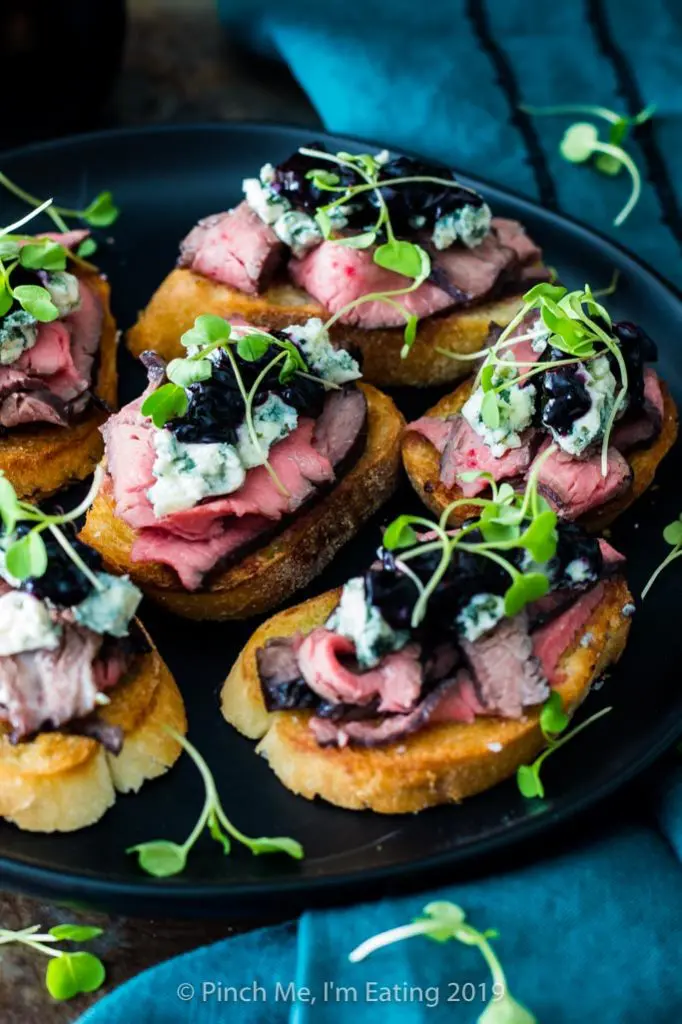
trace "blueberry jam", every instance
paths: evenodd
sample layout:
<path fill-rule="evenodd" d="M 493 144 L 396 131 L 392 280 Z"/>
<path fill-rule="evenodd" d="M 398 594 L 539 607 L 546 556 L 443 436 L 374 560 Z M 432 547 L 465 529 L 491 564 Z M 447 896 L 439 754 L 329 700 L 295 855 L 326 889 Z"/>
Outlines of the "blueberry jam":
<path fill-rule="evenodd" d="M 626 321 L 622 321 L 612 324 L 612 332 L 619 343 L 628 374 L 628 396 L 630 409 L 638 409 L 642 407 L 644 396 L 644 361 L 656 361 L 658 356 L 656 344 L 644 330 L 634 323 Z M 619 380 L 619 375 L 615 359 L 610 356 L 613 372 Z"/>
<path fill-rule="evenodd" d="M 542 375 L 540 393 L 541 425 L 551 428 L 561 435 L 569 434 L 574 422 L 589 411 L 591 404 L 591 399 L 584 380 L 584 372 L 579 363 L 550 370 Z M 565 353 L 552 349 L 548 358 L 552 360 L 566 359 Z"/>
<path fill-rule="evenodd" d="M 46 546 L 48 559 L 48 568 L 43 576 L 27 578 L 19 588 L 41 600 L 49 600 L 56 606 L 65 608 L 75 606 L 87 598 L 93 586 L 83 573 L 74 563 L 51 533 L 45 531 L 42 536 Z M 77 539 L 74 527 L 70 524 L 60 527 L 72 547 L 88 567 L 95 572 L 100 571 L 102 567 L 102 561 L 98 553 Z M 27 523 L 18 523 L 16 530 L 16 537 L 21 538 L 29 532 L 33 524 Z"/>
<path fill-rule="evenodd" d="M 414 235 L 415 229 L 414 219 L 419 218 L 419 227 L 430 231 L 438 219 L 467 205 L 481 207 L 484 201 L 480 195 L 457 184 L 450 186 L 427 182 L 416 182 L 382 188 L 381 193 L 387 205 L 394 232 L 402 236 Z M 296 208 L 312 215 L 319 206 L 327 204 L 342 194 L 318 189 L 306 175 L 310 170 L 323 168 L 339 176 L 341 186 L 364 184 L 364 180 L 356 171 L 297 153 L 275 168 L 274 188 Z M 379 180 L 417 176 L 436 177 L 455 182 L 452 172 L 445 166 L 423 162 L 412 158 L 400 156 L 391 159 L 380 169 Z M 354 197 L 342 210 L 351 228 L 363 229 L 372 227 L 376 222 L 379 202 L 375 191 L 369 190 Z M 305 148 L 326 151 L 323 145 L 313 143 Z"/>
<path fill-rule="evenodd" d="M 426 629 L 440 635 L 454 631 L 456 615 L 478 594 L 489 593 L 502 596 L 510 586 L 510 577 L 506 570 L 490 559 L 474 553 L 455 549 L 445 574 L 429 601 Z M 380 610 L 385 620 L 395 629 L 409 628 L 416 593 L 414 582 L 399 569 L 400 553 L 380 550 L 380 562 L 365 574 L 366 589 L 372 604 Z M 598 541 L 576 524 L 560 521 L 557 525 L 558 540 L 556 554 L 547 567 L 552 590 L 575 587 L 577 582 L 567 574 L 567 567 L 578 559 L 581 564 L 580 587 L 594 583 L 602 575 L 603 561 Z M 428 581 L 439 562 L 441 553 L 439 549 L 409 560 L 409 567 L 424 584 Z M 527 571 L 524 551 L 517 549 L 506 553 L 507 559 L 518 568 Z M 467 538 L 474 542 L 482 538 L 475 530 Z"/>
<path fill-rule="evenodd" d="M 187 387 L 188 409 L 184 417 L 168 422 L 167 427 L 182 443 L 236 443 L 237 430 L 245 419 L 245 406 L 230 359 L 223 350 L 214 359 L 212 376 L 207 380 Z M 317 418 L 322 410 L 326 391 L 321 384 L 296 375 L 285 383 L 278 381 L 282 364 L 277 364 L 263 379 L 254 402 L 256 408 L 273 392 L 300 414 Z M 256 362 L 243 361 L 232 349 L 247 392 L 276 354 L 272 349 Z M 273 332 L 274 336 L 291 341 L 286 335 Z"/>

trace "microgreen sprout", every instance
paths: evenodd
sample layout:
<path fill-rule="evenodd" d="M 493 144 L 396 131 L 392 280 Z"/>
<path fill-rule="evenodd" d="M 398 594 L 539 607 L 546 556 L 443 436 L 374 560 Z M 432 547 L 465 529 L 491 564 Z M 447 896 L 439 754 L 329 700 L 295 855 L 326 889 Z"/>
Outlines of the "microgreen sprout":
<path fill-rule="evenodd" d="M 517 785 L 522 795 L 527 798 L 544 798 L 545 792 L 540 775 L 542 766 L 547 757 L 593 723 L 611 711 L 611 707 L 604 708 L 592 715 L 569 732 L 565 733 L 571 718 L 564 709 L 561 696 L 557 691 L 553 691 L 541 710 L 539 722 L 542 734 L 547 746 L 530 765 L 520 765 L 516 774 Z"/>
<path fill-rule="evenodd" d="M 682 514 L 675 520 L 666 526 L 663 532 L 663 537 L 665 541 L 672 549 L 655 570 L 650 577 L 643 590 L 641 596 L 643 600 L 657 579 L 665 569 L 682 555 Z"/>
<path fill-rule="evenodd" d="M 445 508 L 437 523 L 419 516 L 401 515 L 388 526 L 383 537 L 383 546 L 387 551 L 398 552 L 401 565 L 430 552 L 440 552 L 441 556 L 431 578 L 424 584 L 412 573 L 407 574 L 415 584 L 417 594 L 411 618 L 411 627 L 417 628 L 425 617 L 429 601 L 446 572 L 454 553 L 459 550 L 491 559 L 509 574 L 510 584 L 504 595 L 504 609 L 507 616 L 517 615 L 526 605 L 545 595 L 549 589 L 549 579 L 540 569 L 555 556 L 557 543 L 557 516 L 537 491 L 537 477 L 542 464 L 555 448 L 551 445 L 536 461 L 523 494 L 517 494 L 508 482 L 498 486 L 490 474 L 474 471 L 462 475 L 467 480 L 481 478 L 490 483 L 492 498 L 464 498 L 453 501 Z M 478 508 L 479 518 L 455 531 L 447 529 L 452 512 L 465 506 Z M 503 555 L 515 549 L 527 552 L 536 567 L 523 573 Z M 421 527 L 435 539 L 420 539 L 413 527 Z M 476 531 L 482 539 L 468 536 Z"/>
<path fill-rule="evenodd" d="M 87 942 L 101 935 L 103 930 L 99 927 L 70 924 L 61 924 L 42 934 L 38 925 L 14 931 L 0 927 L 0 945 L 18 943 L 49 957 L 45 978 L 46 989 L 54 999 L 61 1001 L 70 999 L 80 994 L 93 992 L 100 988 L 105 980 L 106 974 L 104 966 L 99 958 L 91 953 L 82 951 L 72 952 L 54 947 L 54 943 L 66 941 L 77 943 Z"/>
<path fill-rule="evenodd" d="M 207 829 L 211 837 L 222 846 L 224 854 L 229 855 L 231 848 L 231 838 L 245 846 L 255 855 L 271 853 L 284 853 L 297 860 L 303 859 L 304 853 L 301 843 L 287 837 L 268 837 L 250 838 L 235 827 L 224 812 L 213 776 L 203 757 L 189 741 L 174 730 L 166 726 L 166 731 L 178 742 L 189 755 L 201 774 L 205 791 L 204 805 L 195 826 L 183 844 L 179 844 L 168 840 L 154 840 L 131 847 L 125 852 L 137 854 L 140 867 L 147 873 L 156 877 L 168 877 L 181 873 L 185 868 L 188 855 L 201 834 Z"/>
<path fill-rule="evenodd" d="M 245 409 L 245 424 L 252 444 L 261 455 L 264 466 L 281 492 L 288 496 L 288 492 L 278 477 L 257 434 L 253 419 L 253 406 L 258 392 L 269 373 L 279 365 L 278 380 L 284 385 L 297 374 L 321 384 L 327 389 L 338 389 L 337 385 L 312 375 L 300 351 L 292 341 L 279 338 L 260 329 L 243 334 L 238 327 L 236 334 L 227 320 L 213 314 L 204 314 L 195 319 L 194 326 L 183 334 L 180 339 L 183 347 L 194 350 L 185 357 L 172 360 L 165 371 L 169 381 L 150 393 L 142 404 L 142 414 L 150 417 L 157 428 L 162 428 L 171 420 L 185 416 L 189 405 L 186 390 L 190 385 L 210 379 L 213 371 L 210 355 L 220 348 L 229 360 Z M 247 390 L 234 351 L 243 362 L 257 363 L 273 348 L 279 350 L 258 375 L 251 388 Z"/>
<path fill-rule="evenodd" d="M 99 466 L 94 475 L 90 490 L 82 502 L 68 513 L 48 514 L 32 504 L 19 500 L 10 481 L 0 472 L 0 517 L 5 531 L 0 541 L 0 554 L 6 573 L 15 580 L 22 581 L 43 576 L 48 568 L 48 558 L 43 533 L 49 530 L 66 553 L 95 589 L 102 590 L 102 583 L 81 558 L 60 527 L 76 520 L 89 508 L 100 487 L 103 477 L 103 470 Z M 18 539 L 14 536 L 18 522 L 34 523 L 31 529 Z"/>
<path fill-rule="evenodd" d="M 536 1018 L 511 995 L 503 968 L 489 940 L 498 938 L 498 933 L 492 929 L 480 931 L 467 922 L 465 912 L 457 905 L 448 901 L 434 901 L 424 907 L 423 916 L 415 918 L 412 923 L 394 928 L 369 938 L 350 953 L 348 958 L 351 963 L 357 963 L 378 950 L 403 940 L 418 937 L 424 937 L 442 943 L 453 939 L 465 945 L 475 947 L 479 950 L 491 972 L 492 979 L 491 998 L 478 1018 L 479 1024 L 536 1024 Z"/>
<path fill-rule="evenodd" d="M 64 218 L 78 218 L 93 227 L 107 227 L 113 224 L 118 217 L 120 212 L 116 206 L 111 191 L 104 191 L 98 194 L 84 209 L 73 209 L 52 205 L 45 211 L 61 233 L 69 230 Z M 43 206 L 43 201 L 23 189 L 10 180 L 6 175 L 0 172 L 0 184 L 18 198 L 30 205 L 37 208 Z M 93 251 L 90 247 L 89 254 Z"/>
<path fill-rule="evenodd" d="M 613 427 L 627 397 L 628 379 L 627 369 L 618 341 L 609 333 L 612 323 L 610 315 L 587 283 L 583 289 L 570 292 L 563 286 L 544 282 L 533 286 L 523 297 L 523 304 L 489 349 L 462 357 L 443 349 L 437 349 L 440 353 L 454 359 L 484 358 L 473 387 L 480 386 L 485 393 L 481 408 L 482 421 L 492 430 L 500 423 L 499 395 L 511 386 L 523 384 L 536 376 L 558 367 L 587 362 L 609 353 L 615 358 L 620 377 L 620 386 L 603 431 L 601 469 L 605 478 L 608 468 L 608 448 Z M 569 358 L 548 360 L 541 358 L 536 362 L 509 361 L 504 358 L 505 350 L 520 342 L 545 338 L 549 347 L 565 354 Z M 538 314 L 533 327 L 520 335 L 514 333 L 525 318 L 534 312 Z M 609 290 L 617 284 L 616 278 Z"/>
<path fill-rule="evenodd" d="M 650 105 L 632 117 L 619 114 L 604 107 L 593 105 L 570 104 L 546 107 L 522 106 L 523 111 L 533 116 L 557 116 L 586 115 L 601 119 L 611 124 L 607 142 L 600 140 L 597 129 L 590 122 L 576 122 L 567 129 L 560 144 L 561 155 L 569 162 L 584 163 L 592 159 L 596 169 L 605 174 L 616 175 L 625 167 L 632 180 L 632 189 L 629 199 L 614 221 L 614 226 L 621 226 L 638 201 L 641 190 L 641 175 L 636 165 L 623 146 L 631 129 L 640 125 L 652 117 L 657 107 Z"/>
<path fill-rule="evenodd" d="M 425 175 L 380 179 L 382 163 L 370 154 L 329 153 L 319 150 L 303 147 L 298 150 L 302 155 L 351 170 L 361 179 L 361 183 L 353 185 L 342 185 L 339 176 L 324 169 L 312 169 L 307 175 L 319 190 L 340 193 L 338 197 L 317 209 L 315 218 L 324 238 L 333 238 L 333 220 L 329 213 L 352 204 L 356 197 L 369 191 L 374 192 L 379 213 L 376 222 L 371 229 L 356 235 L 333 239 L 337 244 L 362 249 L 375 245 L 384 232 L 387 241 L 377 246 L 373 254 L 373 261 L 379 266 L 410 279 L 412 283 L 404 287 L 383 292 L 372 292 L 351 301 L 336 312 L 324 325 L 328 329 L 341 318 L 363 303 L 380 301 L 398 310 L 405 318 L 404 341 L 400 357 L 407 358 L 416 338 L 418 317 L 397 299 L 418 289 L 428 278 L 431 272 L 431 261 L 427 252 L 418 244 L 396 238 L 382 189 L 411 183 L 428 183 L 461 189 L 465 187 L 455 180 Z"/>

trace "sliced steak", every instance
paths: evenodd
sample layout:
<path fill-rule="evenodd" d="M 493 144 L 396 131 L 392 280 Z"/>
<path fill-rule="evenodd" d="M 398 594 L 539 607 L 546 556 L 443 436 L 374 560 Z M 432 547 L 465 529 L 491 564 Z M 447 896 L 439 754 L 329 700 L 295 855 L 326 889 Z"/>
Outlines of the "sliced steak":
<path fill-rule="evenodd" d="M 89 630 L 65 623 L 60 646 L 53 650 L 43 649 L 0 658 L 0 702 L 3 714 L 13 729 L 13 739 L 19 739 L 34 733 L 44 725 L 54 728 L 73 719 L 85 716 L 94 709 L 99 689 L 93 666 L 103 638 Z"/>
<path fill-rule="evenodd" d="M 69 425 L 69 412 L 68 405 L 47 389 L 39 389 L 11 394 L 3 400 L 0 406 L 0 426 L 9 429 L 28 424 L 39 423 L 52 424 L 63 427 Z"/>
<path fill-rule="evenodd" d="M 451 421 L 450 435 L 442 453 L 440 479 L 445 486 L 450 488 L 458 484 L 465 496 L 469 497 L 477 495 L 489 486 L 485 478 L 466 482 L 460 479 L 461 473 L 475 470 L 490 473 L 496 481 L 511 480 L 523 475 L 531 465 L 535 446 L 535 433 L 532 429 L 525 432 L 522 445 L 518 448 L 512 448 L 499 458 L 495 457 L 490 449 L 481 438 L 461 415 L 457 415 Z"/>
<path fill-rule="evenodd" d="M 562 656 L 574 643 L 578 633 L 582 631 L 604 596 L 604 583 L 599 583 L 583 595 L 567 610 L 551 622 L 534 632 L 532 636 L 532 646 L 534 654 L 540 663 L 544 674 L 553 687 L 561 681 L 562 675 L 557 669 Z"/>
<path fill-rule="evenodd" d="M 324 700 L 333 703 L 364 705 L 379 697 L 379 710 L 384 711 L 405 711 L 411 709 L 418 700 L 422 685 L 423 671 L 419 658 L 420 650 L 419 645 L 411 644 L 399 651 L 385 656 L 378 667 L 365 672 L 355 671 L 350 662 L 356 652 L 352 640 L 319 626 L 303 639 L 298 652 L 298 663 L 301 675 L 310 688 Z"/>
<path fill-rule="evenodd" d="M 528 631 L 527 615 L 523 612 L 511 619 L 503 619 L 494 630 L 473 642 L 461 638 L 461 646 L 471 668 L 480 701 L 488 714 L 495 714 L 508 718 L 520 718 L 525 707 L 540 703 L 548 697 L 549 690 L 538 660 L 533 654 L 533 642 Z"/>
<path fill-rule="evenodd" d="M 460 672 L 456 678 L 444 681 L 427 695 L 413 710 L 405 714 L 394 714 L 366 721 L 335 721 L 315 715 L 311 718 L 309 724 L 319 745 L 343 747 L 349 744 L 362 747 L 376 747 L 396 742 L 428 725 L 443 722 L 462 722 L 470 724 L 482 710 L 470 678 L 466 672 Z"/>
<path fill-rule="evenodd" d="M 630 486 L 633 474 L 632 469 L 622 455 L 611 446 L 608 450 L 607 476 L 602 476 L 601 452 L 597 452 L 586 459 L 577 459 L 559 449 L 554 452 L 543 462 L 537 477 L 538 490 L 562 517 L 573 520 L 619 496 Z"/>
<path fill-rule="evenodd" d="M 248 294 L 257 294 L 266 286 L 282 259 L 285 249 L 271 228 L 262 221 L 244 200 L 234 210 L 201 220 L 181 244 L 179 264 L 215 281 L 223 283 Z"/>
<path fill-rule="evenodd" d="M 660 380 L 654 370 L 647 367 L 644 371 L 644 400 L 642 409 L 631 414 L 627 413 L 616 426 L 613 432 L 611 442 L 613 446 L 622 452 L 626 452 L 635 447 L 649 442 L 659 435 L 663 425 L 664 409 L 664 399 Z"/>
<path fill-rule="evenodd" d="M 452 420 L 438 418 L 434 416 L 424 416 L 406 425 L 406 431 L 413 431 L 423 436 L 441 453 L 444 451 L 452 429 Z"/>
<path fill-rule="evenodd" d="M 302 678 L 298 662 L 298 650 L 302 641 L 302 637 L 298 636 L 269 638 L 263 647 L 257 650 L 256 657 L 263 698 L 268 711 L 301 709 L 316 707 L 320 704 L 319 697 L 311 691 Z"/>
<path fill-rule="evenodd" d="M 500 244 L 513 250 L 520 263 L 527 266 L 538 263 L 542 258 L 542 250 L 528 235 L 522 224 L 517 221 L 498 217 L 492 219 L 492 225 Z"/>
<path fill-rule="evenodd" d="M 367 404 L 364 393 L 356 387 L 339 391 L 333 391 L 327 395 L 322 413 L 315 423 L 312 441 L 312 446 L 334 466 L 342 462 L 353 448 L 366 425 L 367 413 Z"/>

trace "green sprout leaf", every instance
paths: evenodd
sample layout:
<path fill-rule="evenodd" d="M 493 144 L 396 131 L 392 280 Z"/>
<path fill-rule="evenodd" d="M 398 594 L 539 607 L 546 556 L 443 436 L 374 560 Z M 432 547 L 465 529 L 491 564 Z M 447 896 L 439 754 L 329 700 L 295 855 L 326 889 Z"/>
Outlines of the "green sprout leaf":
<path fill-rule="evenodd" d="M 553 511 L 547 510 L 536 516 L 520 538 L 519 543 L 528 550 L 535 562 L 546 563 L 555 556 L 558 538 L 556 529 L 557 523 L 557 516 Z"/>
<path fill-rule="evenodd" d="M 92 992 L 101 987 L 107 976 L 103 965 L 99 958 L 88 952 L 76 952 L 74 953 L 65 953 L 51 960 L 47 965 L 46 978 L 46 987 L 54 999 L 61 1001 L 69 1000 L 79 994 Z"/>
<path fill-rule="evenodd" d="M 256 362 L 265 356 L 271 347 L 271 339 L 264 335 L 260 334 L 252 334 L 243 336 L 237 343 L 237 352 L 240 358 L 248 362 Z"/>
<path fill-rule="evenodd" d="M 406 515 L 401 515 L 388 525 L 383 535 L 382 544 L 385 549 L 391 551 L 414 546 L 418 541 L 417 535 L 410 523 L 410 517 Z"/>
<path fill-rule="evenodd" d="M 170 381 L 149 394 L 143 403 L 141 409 L 142 414 L 151 418 L 155 427 L 162 428 L 172 419 L 180 418 L 186 414 L 188 407 L 188 400 L 184 388 Z"/>
<path fill-rule="evenodd" d="M 328 240 L 331 236 L 333 232 L 333 225 L 329 216 L 324 208 L 321 207 L 316 210 L 314 218 L 324 239 Z"/>
<path fill-rule="evenodd" d="M 516 779 L 518 788 L 522 795 L 528 799 L 544 797 L 544 789 L 538 773 L 534 765 L 522 765 L 517 768 Z"/>
<path fill-rule="evenodd" d="M 49 934 L 55 938 L 61 940 L 67 940 L 80 943 L 89 941 L 103 934 L 103 929 L 98 927 L 73 924 L 60 924 L 49 929 Z"/>
<path fill-rule="evenodd" d="M 286 854 L 293 859 L 300 860 L 304 858 L 304 851 L 302 845 L 297 841 L 289 837 L 258 837 L 260 838 L 250 839 L 244 845 L 248 846 L 253 855 L 257 855 L 277 853 L 282 853 Z"/>
<path fill-rule="evenodd" d="M 505 614 L 510 617 L 516 615 L 528 604 L 546 595 L 549 590 L 549 581 L 546 575 L 536 572 L 518 575 L 504 595 L 505 605 Z"/>
<path fill-rule="evenodd" d="M 375 252 L 373 258 L 375 263 L 384 268 L 413 279 L 417 278 L 422 275 L 425 253 L 419 246 L 407 241 L 392 240 L 378 247 Z"/>
<path fill-rule="evenodd" d="M 555 736 L 561 733 L 568 727 L 570 720 L 569 716 L 564 710 L 561 696 L 558 691 L 553 690 L 541 710 L 540 717 L 540 724 L 543 732 L 546 738 Z"/>
<path fill-rule="evenodd" d="M 21 509 L 14 488 L 8 479 L 4 475 L 0 475 L 0 514 L 6 535 L 11 535 L 14 531 L 16 523 L 21 517 Z"/>
<path fill-rule="evenodd" d="M 79 245 L 76 250 L 76 255 L 81 258 L 86 259 L 97 251 L 98 246 L 95 240 L 91 238 L 85 238 Z"/>
<path fill-rule="evenodd" d="M 666 526 L 663 532 L 663 536 L 666 543 L 672 546 L 682 545 L 682 521 L 679 519 Z"/>
<path fill-rule="evenodd" d="M 6 238 L 0 238 L 0 260 L 11 260 L 19 257 L 21 251 L 21 247 L 17 241 Z"/>
<path fill-rule="evenodd" d="M 137 853 L 139 866 L 149 874 L 156 877 L 169 877 L 181 873 L 186 866 L 187 852 L 184 847 L 173 842 L 162 840 L 145 842 L 129 848 L 126 853 Z"/>
<path fill-rule="evenodd" d="M 307 180 L 312 180 L 314 186 L 320 189 L 329 188 L 334 188 L 340 184 L 340 179 L 338 175 L 332 172 L 322 169 L 317 168 L 307 172 L 305 176 Z"/>
<path fill-rule="evenodd" d="M 58 318 L 59 310 L 53 302 L 49 293 L 44 287 L 33 285 L 20 285 L 14 289 L 13 293 L 15 298 L 23 309 L 32 315 L 40 322 L 50 322 Z"/>
<path fill-rule="evenodd" d="M 62 244 L 47 239 L 24 245 L 20 250 L 19 255 L 20 264 L 27 269 L 42 269 L 51 271 L 64 270 L 66 266 L 67 256 L 67 251 Z"/>
<path fill-rule="evenodd" d="M 9 545 L 5 553 L 5 566 L 10 575 L 19 580 L 43 576 L 47 568 L 48 562 L 47 552 L 43 538 L 37 531 L 31 531 Z"/>
<path fill-rule="evenodd" d="M 212 838 L 222 846 L 225 855 L 229 855 L 231 848 L 230 838 L 225 834 L 221 828 L 220 823 L 216 815 L 215 810 L 212 810 L 207 821 L 209 832 Z"/>
<path fill-rule="evenodd" d="M 401 358 L 406 358 L 415 342 L 417 336 L 418 322 L 418 317 L 414 314 L 409 314 L 406 320 L 403 338 L 403 346 L 401 350 Z"/>
<path fill-rule="evenodd" d="M 666 526 L 663 532 L 663 537 L 666 543 L 670 545 L 673 549 L 660 563 L 651 575 L 642 592 L 642 599 L 644 599 L 655 582 L 665 569 L 669 565 L 682 556 L 682 514 L 679 518 Z"/>
<path fill-rule="evenodd" d="M 184 333 L 180 339 L 182 345 L 186 347 L 198 346 L 200 347 L 229 340 L 231 332 L 231 325 L 221 317 L 210 314 L 203 314 L 195 319 L 194 326 Z"/>
<path fill-rule="evenodd" d="M 81 214 L 82 219 L 91 226 L 96 227 L 107 227 L 114 223 L 119 215 L 120 211 L 114 203 L 111 191 L 104 191 L 97 195 L 85 210 Z"/>
<path fill-rule="evenodd" d="M 360 249 L 364 249 L 368 248 L 374 244 L 376 240 L 376 231 L 369 231 L 354 235 L 341 237 L 336 240 L 335 244 L 349 248 Z"/>
<path fill-rule="evenodd" d="M 167 367 L 166 374 L 170 382 L 182 388 L 186 388 L 193 384 L 210 379 L 212 375 L 212 363 L 207 359 L 192 360 L 179 358 L 171 361 Z"/>
<path fill-rule="evenodd" d="M 560 145 L 560 152 L 567 161 L 575 163 L 581 163 L 586 161 L 593 155 L 598 139 L 597 129 L 592 124 L 585 122 L 579 122 L 567 128 Z"/>
<path fill-rule="evenodd" d="M 481 417 L 485 425 L 492 430 L 497 429 L 500 425 L 500 414 L 499 401 L 497 395 L 494 391 L 486 391 L 483 397 L 481 405 Z"/>
<path fill-rule="evenodd" d="M 506 991 L 501 998 L 490 1001 L 478 1018 L 477 1024 L 537 1024 L 537 1019 Z"/>

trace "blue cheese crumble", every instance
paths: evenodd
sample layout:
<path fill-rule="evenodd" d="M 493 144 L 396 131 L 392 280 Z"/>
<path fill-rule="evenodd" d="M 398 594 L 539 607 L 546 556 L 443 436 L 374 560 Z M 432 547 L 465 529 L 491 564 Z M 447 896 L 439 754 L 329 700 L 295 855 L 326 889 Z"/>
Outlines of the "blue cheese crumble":
<path fill-rule="evenodd" d="M 236 445 L 225 443 L 180 443 L 169 430 L 155 430 L 153 439 L 156 455 L 152 470 L 155 482 L 147 493 L 157 518 L 191 508 L 205 498 L 227 495 L 239 489 L 245 481 L 247 470 L 264 464 L 271 447 L 294 430 L 298 422 L 298 412 L 276 395 L 271 393 L 264 402 L 253 410 L 253 426 L 259 445 L 254 444 L 245 423 L 238 428 Z"/>
<path fill-rule="evenodd" d="M 443 215 L 436 220 L 432 235 L 433 244 L 437 250 L 445 250 L 458 241 L 462 243 L 469 248 L 474 248 L 480 244 L 488 234 L 491 226 L 492 213 L 488 204 L 484 203 L 479 207 L 468 204 L 453 212 Z"/>
<path fill-rule="evenodd" d="M 503 597 L 489 593 L 481 593 L 473 596 L 466 606 L 457 614 L 456 621 L 458 630 L 468 641 L 473 642 L 486 633 L 493 629 L 505 616 L 504 603 Z"/>
<path fill-rule="evenodd" d="M 570 431 L 566 434 L 560 434 L 550 426 L 549 430 L 557 444 L 570 455 L 580 455 L 598 438 L 603 434 L 615 403 L 617 383 L 607 356 L 601 356 L 581 366 L 576 374 L 584 383 L 591 402 L 589 410 L 572 423 Z"/>
<path fill-rule="evenodd" d="M 244 179 L 242 186 L 246 201 L 251 208 L 263 222 L 269 225 L 280 240 L 291 249 L 294 256 L 300 258 L 309 250 L 323 241 L 323 236 L 317 223 L 313 217 L 303 211 L 294 210 L 290 202 L 274 188 L 275 170 L 271 164 L 265 164 L 261 169 L 259 178 Z M 340 230 L 347 225 L 347 219 L 339 207 L 327 212 L 334 229 Z"/>
<path fill-rule="evenodd" d="M 10 365 L 20 358 L 24 351 L 31 349 L 37 341 L 38 325 L 36 319 L 29 313 L 23 310 L 18 310 L 11 313 L 0 322 L 0 365 Z"/>
<path fill-rule="evenodd" d="M 364 670 L 377 666 L 385 654 L 401 649 L 409 640 L 409 632 L 401 630 L 395 630 L 388 624 L 379 611 L 368 599 L 364 578 L 355 576 L 344 585 L 339 604 L 327 621 L 326 628 L 348 638 L 355 644 L 357 662 Z"/>
<path fill-rule="evenodd" d="M 496 387 L 509 380 L 509 386 L 497 393 L 497 405 L 499 412 L 499 425 L 493 429 L 484 422 L 482 409 L 485 393 L 481 386 L 475 389 L 462 408 L 462 414 L 464 418 L 490 449 L 494 458 L 501 458 L 509 449 L 522 447 L 521 433 L 531 424 L 535 410 L 536 388 L 531 382 L 523 385 L 510 383 L 518 374 L 514 354 L 508 351 L 502 358 L 502 364 L 498 363 L 492 378 L 492 384 Z"/>
<path fill-rule="evenodd" d="M 65 316 L 79 309 L 81 304 L 79 279 L 74 275 L 64 271 L 58 271 L 45 275 L 45 287 L 59 312 L 60 316 Z"/>
<path fill-rule="evenodd" d="M 107 634 L 111 636 L 120 638 L 128 635 L 129 625 L 135 614 L 143 595 L 127 576 L 117 577 L 101 572 L 96 574 L 101 588 L 92 590 L 88 597 L 73 609 L 74 616 L 80 624 L 101 635 Z"/>
<path fill-rule="evenodd" d="M 61 627 L 54 623 L 45 604 L 31 595 L 17 590 L 13 590 L 0 597 L 0 656 L 8 656 L 41 649 L 55 650 L 59 645 L 62 633 Z"/>
<path fill-rule="evenodd" d="M 359 365 L 347 351 L 333 346 L 320 318 L 311 318 L 303 325 L 293 325 L 284 329 L 284 333 L 298 343 L 312 371 L 324 380 L 337 385 L 341 385 L 360 378 L 361 374 Z"/>

